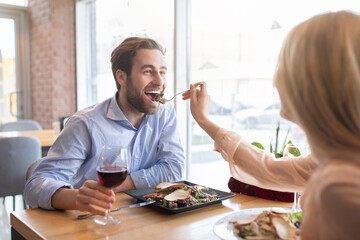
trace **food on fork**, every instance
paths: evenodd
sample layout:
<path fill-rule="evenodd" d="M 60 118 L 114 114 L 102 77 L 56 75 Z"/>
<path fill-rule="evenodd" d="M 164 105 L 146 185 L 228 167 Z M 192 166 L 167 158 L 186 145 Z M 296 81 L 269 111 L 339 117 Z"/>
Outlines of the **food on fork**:
<path fill-rule="evenodd" d="M 300 232 L 299 228 L 301 219 L 301 212 L 293 213 L 288 213 L 284 211 L 280 211 L 276 209 L 268 211 L 264 211 L 257 215 L 253 215 L 246 219 L 243 219 L 229 222 L 234 226 L 234 233 L 238 236 L 245 239 L 254 239 L 273 240 L 284 239 L 295 240 L 299 239 Z"/>
<path fill-rule="evenodd" d="M 183 207 L 192 206 L 201 203 L 205 202 L 209 202 L 218 198 L 218 196 L 215 192 L 207 193 L 203 191 L 209 189 L 199 185 L 192 186 L 182 183 L 161 182 L 155 187 L 155 192 L 142 196 L 148 201 L 156 200 L 156 204 L 173 209 Z"/>
<path fill-rule="evenodd" d="M 169 99 L 165 99 L 164 97 L 164 93 L 159 93 L 155 95 L 154 100 L 161 103 L 161 104 L 165 104 L 166 102 L 170 101 L 180 94 L 182 94 L 186 92 L 188 92 L 191 90 L 187 90 L 180 92 L 176 93 L 173 97 Z M 195 85 L 197 87 L 202 85 L 206 82 L 200 82 Z M 153 91 L 152 93 L 154 93 Z"/>
<path fill-rule="evenodd" d="M 158 93 L 160 94 L 156 94 L 155 97 L 155 101 L 162 103 L 160 104 L 165 104 L 166 103 L 166 99 L 164 98 L 164 94 L 162 93 Z"/>

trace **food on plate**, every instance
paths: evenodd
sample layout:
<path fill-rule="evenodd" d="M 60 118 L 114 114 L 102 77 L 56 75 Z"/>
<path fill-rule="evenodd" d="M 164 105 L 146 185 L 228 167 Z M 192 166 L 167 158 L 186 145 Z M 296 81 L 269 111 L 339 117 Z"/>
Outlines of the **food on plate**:
<path fill-rule="evenodd" d="M 181 187 L 186 186 L 188 185 L 180 183 L 163 182 L 155 186 L 155 190 L 158 191 L 163 191 L 169 188 Z"/>
<path fill-rule="evenodd" d="M 240 237 L 246 239 L 270 240 L 287 239 L 292 239 L 296 240 L 299 239 L 300 230 L 299 230 L 301 218 L 301 212 L 293 213 L 289 213 L 282 211 L 278 209 L 268 211 L 264 211 L 257 215 L 253 215 L 246 219 L 243 219 L 229 222 L 233 225 L 235 234 Z"/>
<path fill-rule="evenodd" d="M 203 191 L 209 189 L 199 185 L 191 186 L 186 184 L 180 183 L 163 182 L 155 186 L 155 192 L 142 196 L 148 201 L 155 200 L 157 204 L 158 204 L 164 207 L 173 208 L 171 209 L 190 206 L 205 202 L 209 202 L 218 198 L 218 196 L 215 192 L 207 193 Z"/>
<path fill-rule="evenodd" d="M 194 185 L 193 187 L 199 190 L 199 191 L 206 190 L 210 190 L 208 188 L 200 185 Z"/>
<path fill-rule="evenodd" d="M 165 200 L 169 202 L 174 202 L 188 199 L 190 197 L 191 191 L 190 189 L 187 190 L 179 189 L 165 196 L 164 199 Z"/>

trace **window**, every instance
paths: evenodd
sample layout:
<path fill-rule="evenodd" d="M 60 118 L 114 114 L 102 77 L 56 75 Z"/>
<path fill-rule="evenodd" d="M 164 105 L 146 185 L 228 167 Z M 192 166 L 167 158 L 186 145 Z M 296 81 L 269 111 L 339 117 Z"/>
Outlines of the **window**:
<path fill-rule="evenodd" d="M 0 0 L 0 4 L 1 3 L 12 5 L 27 7 L 28 5 L 28 0 Z"/>
<path fill-rule="evenodd" d="M 4 4 L 0 3 L 0 28 L 4 37 L 0 39 L 0 123 L 5 122 L 13 121 L 19 118 L 30 118 L 31 116 L 30 92 L 29 69 L 29 59 L 28 46 L 29 42 L 28 35 L 28 21 L 27 8 L 23 7 Z M 15 1 L 11 3 L 15 5 L 20 1 Z"/>
<path fill-rule="evenodd" d="M 360 4 L 356 1 L 333 1 L 329 0 L 315 1 L 290 1 L 284 0 L 262 1 L 248 1 L 228 0 L 220 2 L 215 0 L 197 0 L 191 2 L 191 58 L 191 81 L 206 81 L 211 100 L 209 117 L 219 125 L 227 129 L 231 129 L 243 136 L 246 141 L 250 143 L 255 141 L 263 144 L 266 149 L 270 150 L 270 142 L 274 143 L 275 131 L 278 122 L 280 122 L 280 135 L 279 139 L 281 144 L 290 128 L 289 139 L 299 144 L 306 144 L 306 138 L 300 128 L 280 117 L 280 101 L 272 81 L 277 61 L 277 57 L 283 41 L 288 32 L 297 24 L 317 14 L 333 10 L 349 9 L 360 12 Z M 226 190 L 227 182 L 230 176 L 229 168 L 227 162 L 222 159 L 220 154 L 213 151 L 213 142 L 208 136 L 193 120 L 190 128 L 192 133 L 189 164 L 189 180 Z"/>

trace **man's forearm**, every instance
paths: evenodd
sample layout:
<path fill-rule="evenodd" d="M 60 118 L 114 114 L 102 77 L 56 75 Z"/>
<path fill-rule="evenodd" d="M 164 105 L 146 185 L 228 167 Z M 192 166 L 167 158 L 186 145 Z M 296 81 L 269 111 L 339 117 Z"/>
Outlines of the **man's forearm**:
<path fill-rule="evenodd" d="M 124 182 L 119 186 L 114 188 L 114 192 L 121 192 L 125 191 L 132 190 L 136 189 L 135 184 L 134 184 L 132 179 L 130 175 L 128 175 Z"/>
<path fill-rule="evenodd" d="M 76 208 L 75 200 L 78 192 L 78 189 L 62 188 L 60 188 L 54 193 L 51 199 L 51 203 L 53 208 L 58 209 L 71 210 L 75 210 Z"/>

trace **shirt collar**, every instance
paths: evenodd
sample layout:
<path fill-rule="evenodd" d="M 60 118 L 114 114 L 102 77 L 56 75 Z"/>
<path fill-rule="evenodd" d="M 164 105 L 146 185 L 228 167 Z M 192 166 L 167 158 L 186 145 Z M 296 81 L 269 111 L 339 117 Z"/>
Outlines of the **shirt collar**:
<path fill-rule="evenodd" d="M 117 101 L 118 91 L 110 100 L 110 102 L 107 111 L 107 116 L 109 119 L 116 120 L 124 120 L 128 121 L 127 119 L 121 110 L 117 103 Z"/>
<path fill-rule="evenodd" d="M 117 121 L 121 121 L 122 122 L 126 124 L 124 125 L 130 125 L 131 127 L 135 129 L 128 120 L 122 111 L 117 103 L 118 93 L 117 91 L 116 93 L 110 100 L 110 102 L 107 111 L 107 118 Z M 149 115 L 145 115 L 145 119 L 144 117 L 142 124 L 140 125 L 140 129 L 143 124 L 147 124 L 149 117 Z"/>

